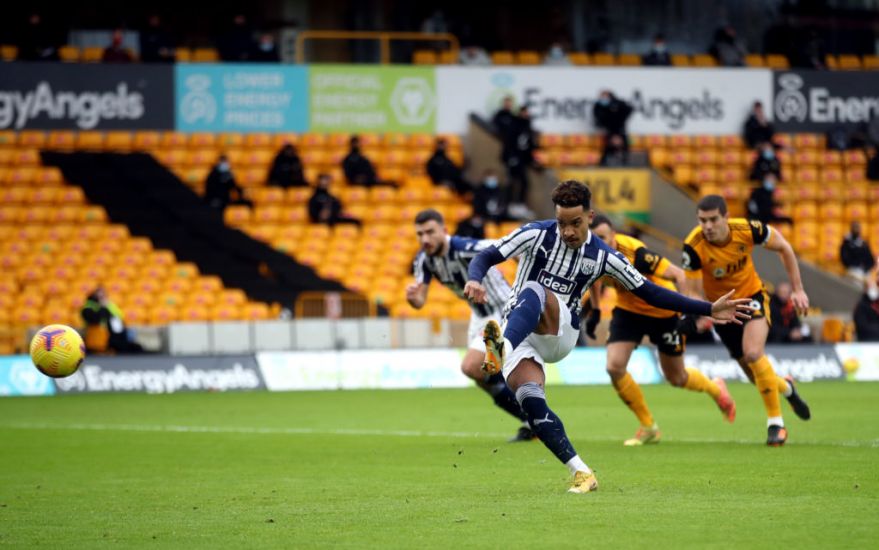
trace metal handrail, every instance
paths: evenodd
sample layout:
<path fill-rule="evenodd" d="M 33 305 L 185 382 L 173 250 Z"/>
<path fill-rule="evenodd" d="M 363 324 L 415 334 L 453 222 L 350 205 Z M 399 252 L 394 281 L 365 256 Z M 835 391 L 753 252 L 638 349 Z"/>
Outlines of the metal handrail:
<path fill-rule="evenodd" d="M 395 40 L 418 41 L 447 41 L 449 45 L 449 50 L 457 60 L 460 45 L 458 39 L 455 35 L 447 33 L 435 33 L 380 31 L 334 31 L 304 31 L 297 34 L 296 39 L 296 63 L 301 64 L 305 62 L 305 40 L 378 40 L 380 44 L 380 55 L 382 64 L 390 64 L 390 41 Z"/>

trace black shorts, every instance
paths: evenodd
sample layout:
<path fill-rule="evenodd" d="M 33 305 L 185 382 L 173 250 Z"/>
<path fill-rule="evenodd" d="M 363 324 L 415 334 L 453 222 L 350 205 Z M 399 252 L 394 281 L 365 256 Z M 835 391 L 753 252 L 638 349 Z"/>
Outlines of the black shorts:
<path fill-rule="evenodd" d="M 768 309 L 769 303 L 768 295 L 764 289 L 752 296 L 752 301 L 750 305 L 754 310 L 750 320 L 746 321 L 741 325 L 733 324 L 719 325 L 715 325 L 714 329 L 729 352 L 730 356 L 734 359 L 738 360 L 744 357 L 743 346 L 744 325 L 753 320 L 765 318 L 771 326 L 771 315 Z"/>
<path fill-rule="evenodd" d="M 672 356 L 681 356 L 684 351 L 684 340 L 677 330 L 679 316 L 675 315 L 665 318 L 658 318 L 630 312 L 617 307 L 613 311 L 609 334 L 608 343 L 619 342 L 634 342 L 639 345 L 646 334 L 661 354 Z"/>

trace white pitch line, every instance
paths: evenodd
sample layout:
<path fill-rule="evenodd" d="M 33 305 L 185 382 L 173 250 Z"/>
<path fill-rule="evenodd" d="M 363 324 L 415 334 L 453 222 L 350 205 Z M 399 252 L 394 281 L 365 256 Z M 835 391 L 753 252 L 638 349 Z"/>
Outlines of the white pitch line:
<path fill-rule="evenodd" d="M 264 435 L 329 435 L 352 436 L 407 437 L 466 438 L 479 438 L 506 439 L 510 434 L 486 432 L 474 432 L 368 429 L 343 429 L 248 427 L 168 425 L 113 424 L 90 424 L 6 423 L 0 425 L 0 429 L 34 430 L 87 431 L 160 432 L 165 433 L 206 433 Z M 793 445 L 863 448 L 879 448 L 879 439 L 868 441 L 853 440 L 832 442 L 822 441 L 794 440 Z M 704 444 L 720 444 L 731 443 L 745 445 L 763 445 L 763 441 L 756 439 L 740 439 L 665 437 L 668 442 Z M 594 437 L 584 438 L 575 436 L 571 439 L 575 441 L 600 442 L 615 442 L 621 439 L 612 437 Z"/>

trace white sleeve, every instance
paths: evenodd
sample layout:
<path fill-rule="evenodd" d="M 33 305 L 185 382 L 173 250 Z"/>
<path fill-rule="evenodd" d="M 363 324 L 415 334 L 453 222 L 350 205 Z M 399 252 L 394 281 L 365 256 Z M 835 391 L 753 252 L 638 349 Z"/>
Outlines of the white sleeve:
<path fill-rule="evenodd" d="M 541 231 L 540 229 L 532 227 L 524 226 L 502 238 L 494 244 L 501 254 L 507 259 L 513 257 L 517 257 L 523 254 L 530 253 Z"/>
<path fill-rule="evenodd" d="M 632 290 L 641 286 L 644 284 L 644 276 L 623 256 L 617 252 L 608 252 L 604 272 L 612 277 L 628 290 Z"/>

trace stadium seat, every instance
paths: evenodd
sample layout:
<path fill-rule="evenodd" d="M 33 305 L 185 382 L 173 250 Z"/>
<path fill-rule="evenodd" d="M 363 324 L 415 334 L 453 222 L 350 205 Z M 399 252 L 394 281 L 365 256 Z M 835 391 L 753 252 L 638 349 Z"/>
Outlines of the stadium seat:
<path fill-rule="evenodd" d="M 747 54 L 745 57 L 745 65 L 753 68 L 762 67 L 766 67 L 766 61 L 762 55 L 758 54 Z"/>
<path fill-rule="evenodd" d="M 495 51 L 490 54 L 493 65 L 511 65 L 515 64 L 514 54 L 510 51 Z"/>
<path fill-rule="evenodd" d="M 191 61 L 196 63 L 203 62 L 207 62 L 214 63 L 220 61 L 219 52 L 214 48 L 193 48 L 191 56 Z"/>
<path fill-rule="evenodd" d="M 412 62 L 416 65 L 433 65 L 437 64 L 438 60 L 436 52 L 429 50 L 415 50 L 413 53 L 413 58 Z"/>
<path fill-rule="evenodd" d="M 691 65 L 697 67 L 715 67 L 718 65 L 717 61 L 713 56 L 706 54 L 697 54 L 692 56 L 691 61 Z"/>
<path fill-rule="evenodd" d="M 543 62 L 539 53 L 535 51 L 519 51 L 514 54 L 515 58 L 514 60 L 516 65 L 539 65 Z"/>
<path fill-rule="evenodd" d="M 95 131 L 81 131 L 76 135 L 75 142 L 75 149 L 82 150 L 99 151 L 103 150 L 105 137 L 103 132 Z"/>
<path fill-rule="evenodd" d="M 766 66 L 769 68 L 779 70 L 785 70 L 790 68 L 790 64 L 786 56 L 777 54 L 768 54 L 766 57 Z"/>
<path fill-rule="evenodd" d="M 642 59 L 640 55 L 627 53 L 617 55 L 617 64 L 621 66 L 640 66 L 642 63 Z"/>
<path fill-rule="evenodd" d="M 0 61 L 6 62 L 15 61 L 18 56 L 18 47 L 14 45 L 4 44 L 0 46 Z"/>
<path fill-rule="evenodd" d="M 58 48 L 58 52 L 60 61 L 70 63 L 80 62 L 81 53 L 79 48 L 75 46 L 66 45 Z"/>
<path fill-rule="evenodd" d="M 134 133 L 133 142 L 133 149 L 137 151 L 150 151 L 160 146 L 161 142 L 161 134 L 156 131 L 138 131 Z"/>
<path fill-rule="evenodd" d="M 132 148 L 134 140 L 132 133 L 125 131 L 112 131 L 106 133 L 104 144 L 105 151 L 125 153 L 129 152 Z"/>
<path fill-rule="evenodd" d="M 838 70 L 861 70 L 862 66 L 860 57 L 856 55 L 848 55 L 844 54 L 838 56 Z"/>
<path fill-rule="evenodd" d="M 597 66 L 612 66 L 617 64 L 616 58 L 613 54 L 604 52 L 597 52 L 592 55 L 591 64 Z"/>
<path fill-rule="evenodd" d="M 582 52 L 571 52 L 567 55 L 572 64 L 576 66 L 583 66 L 591 64 L 591 57 L 588 53 Z"/>

